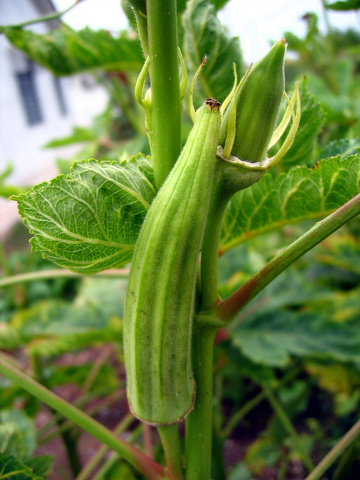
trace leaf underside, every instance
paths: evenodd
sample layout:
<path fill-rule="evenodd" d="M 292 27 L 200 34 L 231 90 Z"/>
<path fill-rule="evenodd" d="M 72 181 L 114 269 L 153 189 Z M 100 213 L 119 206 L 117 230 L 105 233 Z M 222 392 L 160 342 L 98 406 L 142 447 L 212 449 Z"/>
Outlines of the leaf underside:
<path fill-rule="evenodd" d="M 76 163 L 68 177 L 59 176 L 50 182 L 37 185 L 27 193 L 13 198 L 18 201 L 20 214 L 34 236 L 31 240 L 32 248 L 59 265 L 79 273 L 91 274 L 110 268 L 118 267 L 131 261 L 134 246 L 148 208 L 156 193 L 150 161 L 142 156 L 118 163 L 89 161 Z M 270 174 L 266 175 L 255 185 L 238 193 L 233 197 L 225 214 L 220 247 L 222 254 L 256 235 L 277 229 L 287 224 L 300 222 L 307 219 L 323 217 L 340 207 L 360 192 L 360 151 L 355 155 L 349 156 L 344 159 L 339 156 L 322 160 L 314 168 L 296 167 L 274 179 Z"/>
<path fill-rule="evenodd" d="M 33 61 L 52 71 L 56 75 L 65 76 L 100 69 L 108 71 L 125 71 L 138 73 L 143 65 L 143 57 L 139 43 L 137 39 L 130 39 L 121 37 L 115 38 L 104 30 L 95 31 L 88 28 L 76 31 L 65 25 L 58 29 L 43 35 L 37 34 L 29 30 L 11 27 L 5 27 L 4 32 L 8 40 L 17 48 L 22 51 Z"/>
<path fill-rule="evenodd" d="M 44 257 L 59 265 L 75 272 L 89 274 L 126 264 L 131 260 L 133 248 L 148 208 L 156 193 L 150 160 L 139 155 L 129 161 L 115 162 L 98 162 L 94 160 L 84 161 L 76 163 L 67 177 L 61 175 L 49 182 L 37 185 L 27 193 L 13 198 L 17 200 L 20 214 L 34 236 L 30 241 L 34 250 L 42 253 Z"/>

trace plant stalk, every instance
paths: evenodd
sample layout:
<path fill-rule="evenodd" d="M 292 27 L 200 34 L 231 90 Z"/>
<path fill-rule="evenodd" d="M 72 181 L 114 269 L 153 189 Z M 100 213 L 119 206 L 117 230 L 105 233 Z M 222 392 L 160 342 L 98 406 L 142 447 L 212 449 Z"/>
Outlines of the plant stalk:
<path fill-rule="evenodd" d="M 112 449 L 120 455 L 143 474 L 148 480 L 163 480 L 165 476 L 164 468 L 158 464 L 138 449 L 115 435 L 105 427 L 38 383 L 7 362 L 2 358 L 0 358 L 0 373 L 10 379 L 43 402 L 69 419 Z"/>
<path fill-rule="evenodd" d="M 321 221 L 317 223 L 307 232 L 289 246 L 282 251 L 275 257 L 262 269 L 245 283 L 229 297 L 217 306 L 213 313 L 221 320 L 229 323 L 239 312 L 247 304 L 273 280 L 298 259 L 317 245 L 322 241 L 360 213 L 360 193 L 348 202 Z"/>
<path fill-rule="evenodd" d="M 350 444 L 357 439 L 360 433 L 360 418 L 355 424 L 343 437 L 323 459 L 315 468 L 306 478 L 305 480 L 320 480 L 323 475 L 330 467 L 339 457 Z"/>
<path fill-rule="evenodd" d="M 13 28 L 23 28 L 23 27 L 38 23 L 45 22 L 58 19 L 72 9 L 83 0 L 77 0 L 65 9 L 59 12 L 42 17 L 41 17 L 21 23 L 14 25 L 9 25 Z"/>
<path fill-rule="evenodd" d="M 183 479 L 182 463 L 181 456 L 181 447 L 178 428 L 178 424 L 173 424 L 175 425 L 161 426 L 157 427 L 161 440 L 165 454 L 167 467 L 166 472 L 170 480 L 179 480 Z"/>
<path fill-rule="evenodd" d="M 76 480 L 85 480 L 90 477 L 92 473 L 102 460 L 108 451 L 108 447 L 106 445 L 102 445 L 95 454 L 83 468 L 75 479 Z M 129 412 L 119 423 L 114 430 L 115 435 L 119 435 L 127 429 L 134 419 L 133 415 Z"/>
<path fill-rule="evenodd" d="M 138 34 L 142 48 L 145 59 L 149 54 L 148 38 L 147 31 L 147 19 L 143 12 L 142 12 L 137 8 L 133 5 Z"/>
<path fill-rule="evenodd" d="M 71 470 L 74 477 L 81 471 L 81 466 L 80 459 L 78 451 L 78 445 L 77 438 L 71 430 L 67 429 L 62 429 L 67 422 L 64 418 L 60 417 L 61 418 L 56 418 L 57 428 L 58 426 L 57 432 L 61 435 L 62 441 L 64 445 Z M 46 386 L 46 380 L 43 374 L 43 369 L 42 360 L 41 356 L 36 353 L 33 353 L 30 358 L 31 362 L 31 368 L 35 379 L 40 382 L 44 386 Z M 51 408 L 51 410 L 54 415 L 55 411 Z"/>
<path fill-rule="evenodd" d="M 178 44 L 177 35 L 177 9 L 176 0 L 147 0 L 147 14 L 151 88 L 151 114 L 150 139 L 153 166 L 156 186 L 159 188 L 175 163 L 181 150 L 181 121 L 182 107 L 180 93 Z"/>
<path fill-rule="evenodd" d="M 193 341 L 194 345 L 193 356 L 193 366 L 196 384 L 196 396 L 194 409 L 188 416 L 186 420 L 186 480 L 210 480 L 211 466 L 212 430 L 213 386 L 213 348 L 216 329 L 207 327 L 195 326 L 193 334 Z"/>
<path fill-rule="evenodd" d="M 269 387 L 264 385 L 263 389 L 268 400 L 274 411 L 288 433 L 298 453 L 301 457 L 308 470 L 311 471 L 314 467 L 313 463 L 311 459 L 301 443 L 299 436 L 285 410 L 272 391 Z"/>

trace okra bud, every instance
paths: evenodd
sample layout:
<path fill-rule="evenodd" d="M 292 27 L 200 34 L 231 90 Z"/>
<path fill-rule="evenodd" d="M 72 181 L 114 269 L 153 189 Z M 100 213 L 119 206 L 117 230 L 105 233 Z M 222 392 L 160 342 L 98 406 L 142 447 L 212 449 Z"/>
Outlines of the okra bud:
<path fill-rule="evenodd" d="M 195 290 L 200 251 L 209 205 L 212 179 L 216 161 L 216 153 L 220 130 L 220 104 L 211 98 L 198 110 L 194 126 L 178 160 L 149 209 L 136 245 L 128 285 L 125 309 L 124 340 L 128 398 L 131 410 L 139 419 L 152 424 L 171 424 L 182 420 L 192 408 L 195 394 L 195 386 L 191 362 L 191 340 Z"/>
<path fill-rule="evenodd" d="M 280 105 L 284 95 L 285 80 L 284 73 L 285 41 L 281 40 L 275 44 L 269 52 L 256 64 L 252 67 L 232 99 L 236 104 L 236 116 L 235 137 L 231 152 L 232 155 L 249 162 L 260 162 L 265 159 L 270 141 L 276 126 Z M 221 126 L 220 145 L 225 146 L 231 108 L 231 103 L 226 112 Z"/>

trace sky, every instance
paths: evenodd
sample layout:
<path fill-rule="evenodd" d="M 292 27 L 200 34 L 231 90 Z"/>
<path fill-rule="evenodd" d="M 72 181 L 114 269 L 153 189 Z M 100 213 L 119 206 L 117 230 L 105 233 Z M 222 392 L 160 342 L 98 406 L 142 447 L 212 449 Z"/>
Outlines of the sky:
<path fill-rule="evenodd" d="M 271 40 L 275 41 L 282 38 L 284 31 L 289 30 L 299 36 L 303 36 L 306 31 L 304 21 L 300 19 L 308 10 L 318 13 L 321 29 L 325 31 L 325 25 L 321 0 L 304 0 L 300 2 L 296 0 L 253 0 L 249 1 L 241 0 L 231 0 L 218 14 L 221 20 L 229 29 L 231 36 L 240 36 L 245 61 L 249 63 L 258 60 L 268 51 Z M 79 29 L 88 26 L 95 29 L 103 28 L 112 31 L 116 31 L 127 27 L 128 22 L 120 6 L 120 0 L 85 0 L 64 16 L 63 20 L 75 29 Z M 329 12 L 329 19 L 332 26 L 339 28 L 351 27 L 360 29 L 360 15 L 353 12 Z M 54 5 L 60 10 L 64 9 L 73 3 L 73 0 L 53 0 Z"/>

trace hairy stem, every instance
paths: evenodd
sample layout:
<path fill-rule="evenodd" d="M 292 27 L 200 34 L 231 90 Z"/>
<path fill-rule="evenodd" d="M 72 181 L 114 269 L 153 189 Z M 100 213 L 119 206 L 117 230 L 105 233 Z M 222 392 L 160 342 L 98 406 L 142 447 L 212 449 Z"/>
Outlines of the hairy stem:
<path fill-rule="evenodd" d="M 132 465 L 140 471 L 144 476 L 150 480 L 163 480 L 165 475 L 164 468 L 135 447 L 115 435 L 105 427 L 38 383 L 11 365 L 2 358 L 0 358 L 0 373 L 13 381 L 43 402 L 75 423 L 119 454 Z"/>
<path fill-rule="evenodd" d="M 151 92 L 151 150 L 156 186 L 160 187 L 178 158 L 181 148 L 181 118 L 182 110 L 180 93 L 178 43 L 177 36 L 177 9 L 176 0 L 147 0 L 147 14 L 150 66 Z"/>
<path fill-rule="evenodd" d="M 305 480 L 320 480 L 323 475 L 327 470 L 339 457 L 350 444 L 357 439 L 360 433 L 360 419 L 355 424 L 343 437 L 306 478 Z"/>
<path fill-rule="evenodd" d="M 317 245 L 331 234 L 360 213 L 360 193 L 351 200 L 321 221 L 317 223 L 307 232 L 271 260 L 267 265 L 251 278 L 229 297 L 218 305 L 213 313 L 220 319 L 227 322 L 231 321 L 240 311 L 247 304 L 273 280 L 298 259 Z"/>
<path fill-rule="evenodd" d="M 211 464 L 212 430 L 213 386 L 213 348 L 216 329 L 197 327 L 195 326 L 193 337 L 194 350 L 193 353 L 193 366 L 196 383 L 196 397 L 194 409 L 189 415 L 186 420 L 186 480 L 210 480 Z"/>
<path fill-rule="evenodd" d="M 149 54 L 148 38 L 147 31 L 147 20 L 146 15 L 137 8 L 135 6 L 133 7 L 135 16 L 138 34 L 142 48 L 145 59 Z"/>
<path fill-rule="evenodd" d="M 177 424 L 166 426 L 161 426 L 157 427 L 161 440 L 165 454 L 167 467 L 167 474 L 169 479 L 176 480 L 181 480 L 183 477 L 181 455 L 181 447 L 178 428 Z"/>

